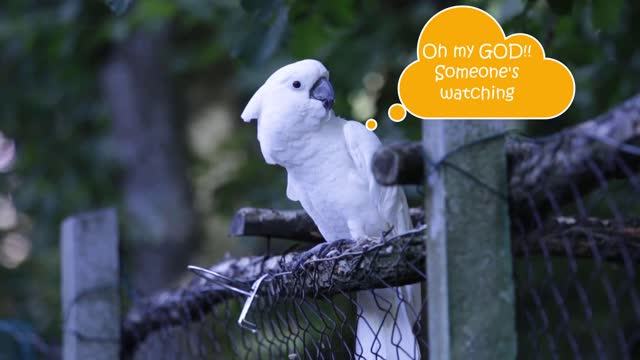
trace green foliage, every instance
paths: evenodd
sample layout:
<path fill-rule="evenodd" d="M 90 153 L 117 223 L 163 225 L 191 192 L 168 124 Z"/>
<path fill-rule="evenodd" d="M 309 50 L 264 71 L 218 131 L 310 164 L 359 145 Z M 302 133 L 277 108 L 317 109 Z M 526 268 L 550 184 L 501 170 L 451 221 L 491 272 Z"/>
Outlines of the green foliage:
<path fill-rule="evenodd" d="M 135 0 L 104 0 L 107 5 L 112 11 L 118 15 L 121 15 L 125 13 L 130 7 L 134 1 Z"/>
<path fill-rule="evenodd" d="M 624 6 L 624 0 L 592 0 L 591 2 L 592 22 L 595 28 L 599 30 L 615 30 L 619 23 Z"/>
<path fill-rule="evenodd" d="M 570 14 L 573 7 L 574 1 L 575 0 L 547 0 L 547 2 L 550 8 L 555 14 L 562 15 L 566 15 Z"/>
<path fill-rule="evenodd" d="M 197 0 L 141 0 L 107 0 L 103 2 L 64 0 L 43 2 L 34 0 L 5 0 L 0 15 L 0 99 L 0 130 L 17 141 L 19 152 L 15 175 L 18 180 L 13 195 L 19 210 L 29 218 L 33 248 L 30 259 L 15 270 L 0 269 L 0 317 L 18 317 L 31 323 L 51 341 L 59 341 L 59 288 L 58 227 L 63 217 L 78 211 L 119 203 L 118 175 L 108 142 L 109 117 L 98 84 L 102 64 L 108 58 L 111 47 L 137 30 L 170 26 L 172 37 L 171 67 L 179 95 L 189 89 L 191 79 L 207 77 L 222 63 L 232 63 L 233 75 L 228 87 L 239 94 L 236 106 L 239 112 L 255 89 L 278 66 L 300 58 L 316 58 L 328 65 L 337 95 L 336 113 L 353 118 L 351 95 L 364 89 L 363 78 L 374 71 L 385 78 L 384 86 L 374 97 L 380 137 L 420 138 L 420 121 L 410 118 L 394 126 L 386 118 L 386 108 L 397 101 L 396 82 L 403 68 L 415 58 L 416 39 L 425 22 L 437 11 L 436 2 L 355 0 L 344 1 L 244 0 L 209 1 Z M 469 0 L 462 3 L 504 13 L 503 25 L 506 33 L 526 32 L 541 40 L 548 56 L 561 60 L 573 71 L 577 85 L 576 101 L 566 114 L 556 120 L 530 123 L 533 133 L 548 133 L 594 116 L 635 93 L 640 79 L 640 55 L 636 41 L 640 36 L 640 1 L 594 0 Z M 284 173 L 278 168 L 265 165 L 256 144 L 254 126 L 235 129 L 228 146 L 246 155 L 236 174 L 214 194 L 218 211 L 228 215 L 240 205 L 294 207 L 284 196 Z"/>

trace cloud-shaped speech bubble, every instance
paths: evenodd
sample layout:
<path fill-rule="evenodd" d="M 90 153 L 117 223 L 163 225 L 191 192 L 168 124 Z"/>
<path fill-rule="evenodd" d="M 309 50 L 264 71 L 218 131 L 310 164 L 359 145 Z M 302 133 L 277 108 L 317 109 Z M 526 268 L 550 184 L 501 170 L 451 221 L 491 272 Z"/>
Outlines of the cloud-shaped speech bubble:
<path fill-rule="evenodd" d="M 554 118 L 566 111 L 573 101 L 575 93 L 575 81 L 569 69 L 559 61 L 546 57 L 542 45 L 532 36 L 520 33 L 506 37 L 500 25 L 491 15 L 480 9 L 468 6 L 454 6 L 441 11 L 428 21 L 420 35 L 417 48 L 417 60 L 406 67 L 398 81 L 398 94 L 402 105 L 394 104 L 389 109 L 389 117 L 395 121 L 402 121 L 406 115 L 405 109 L 415 116 L 424 119 L 544 119 Z"/>

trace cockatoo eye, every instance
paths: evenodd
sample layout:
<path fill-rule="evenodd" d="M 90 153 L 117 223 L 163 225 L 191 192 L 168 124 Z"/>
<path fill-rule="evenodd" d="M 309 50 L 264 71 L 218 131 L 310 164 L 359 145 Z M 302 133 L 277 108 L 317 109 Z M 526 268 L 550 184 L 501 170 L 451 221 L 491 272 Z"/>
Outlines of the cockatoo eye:
<path fill-rule="evenodd" d="M 293 87 L 297 89 L 301 87 L 301 83 L 298 81 L 294 81 L 292 84 Z"/>

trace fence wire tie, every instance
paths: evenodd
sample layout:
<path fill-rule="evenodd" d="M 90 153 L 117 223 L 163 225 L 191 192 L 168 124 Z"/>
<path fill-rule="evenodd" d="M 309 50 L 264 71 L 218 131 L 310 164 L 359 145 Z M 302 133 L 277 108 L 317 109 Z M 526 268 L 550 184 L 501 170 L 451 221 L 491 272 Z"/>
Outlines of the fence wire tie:
<path fill-rule="evenodd" d="M 264 281 L 269 282 L 277 276 L 291 275 L 291 271 L 288 271 L 275 274 L 264 274 L 257 279 L 251 286 L 251 293 L 245 302 L 240 313 L 240 317 L 238 319 L 238 325 L 244 329 L 250 330 L 254 334 L 258 332 L 258 326 L 254 323 L 248 320 L 247 319 L 247 315 L 253 304 L 253 300 L 258 296 L 258 292 Z M 271 289 L 273 292 L 273 287 Z"/>
<path fill-rule="evenodd" d="M 245 296 L 252 296 L 252 291 L 246 290 L 239 287 L 233 286 L 227 283 L 241 283 L 238 281 L 230 278 L 226 276 L 210 270 L 196 266 L 190 265 L 189 264 L 188 269 L 198 276 L 210 282 L 212 282 L 223 287 L 227 289 L 241 294 Z"/>
<path fill-rule="evenodd" d="M 271 274 L 263 274 L 253 283 L 251 287 L 252 291 L 249 296 L 245 302 L 241 312 L 238 320 L 238 324 L 243 328 L 255 333 L 258 331 L 257 325 L 254 323 L 246 319 L 248 313 L 254 300 L 261 285 L 265 279 L 272 276 Z"/>
<path fill-rule="evenodd" d="M 266 273 L 260 276 L 257 280 L 252 283 L 250 290 L 246 290 L 235 286 L 230 285 L 225 282 L 239 282 L 224 275 L 208 269 L 202 268 L 197 266 L 189 265 L 188 269 L 198 276 L 206 280 L 221 286 L 227 289 L 238 293 L 247 297 L 242 309 L 237 323 L 243 328 L 255 333 L 258 331 L 256 324 L 246 319 L 249 311 L 255 298 L 258 297 L 258 293 L 263 282 L 269 282 L 276 277 L 289 275 L 293 272 L 284 272 L 273 274 Z M 273 286 L 269 289 L 273 292 Z"/>
<path fill-rule="evenodd" d="M 292 274 L 292 272 L 279 272 L 281 273 L 272 274 L 266 273 L 261 276 L 252 284 L 251 289 L 252 290 L 243 307 L 240 316 L 238 320 L 238 324 L 243 328 L 255 333 L 258 331 L 257 325 L 254 323 L 246 319 L 248 313 L 255 298 L 258 297 L 258 292 L 263 282 L 267 282 L 270 283 L 275 277 L 284 276 Z M 272 285 L 270 289 L 272 293 L 274 290 Z"/>

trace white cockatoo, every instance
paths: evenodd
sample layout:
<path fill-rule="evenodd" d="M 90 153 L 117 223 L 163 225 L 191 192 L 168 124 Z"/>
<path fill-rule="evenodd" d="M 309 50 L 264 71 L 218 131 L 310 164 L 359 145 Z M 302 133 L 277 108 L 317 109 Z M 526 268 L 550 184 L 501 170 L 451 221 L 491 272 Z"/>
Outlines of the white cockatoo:
<path fill-rule="evenodd" d="M 356 121 L 347 121 L 335 115 L 333 110 L 334 94 L 328 71 L 323 64 L 315 60 L 304 60 L 282 67 L 270 76 L 252 97 L 241 115 L 245 123 L 257 119 L 257 137 L 266 163 L 283 166 L 287 172 L 287 198 L 298 201 L 315 222 L 326 241 L 377 237 L 386 233 L 397 234 L 411 230 L 411 221 L 405 194 L 400 186 L 386 187 L 378 185 L 371 173 L 372 156 L 381 143 L 375 134 Z M 356 338 L 356 354 L 365 359 L 415 359 L 420 357 L 416 337 L 412 330 L 421 309 L 420 284 L 401 287 L 358 292 L 357 300 L 360 310 Z"/>

